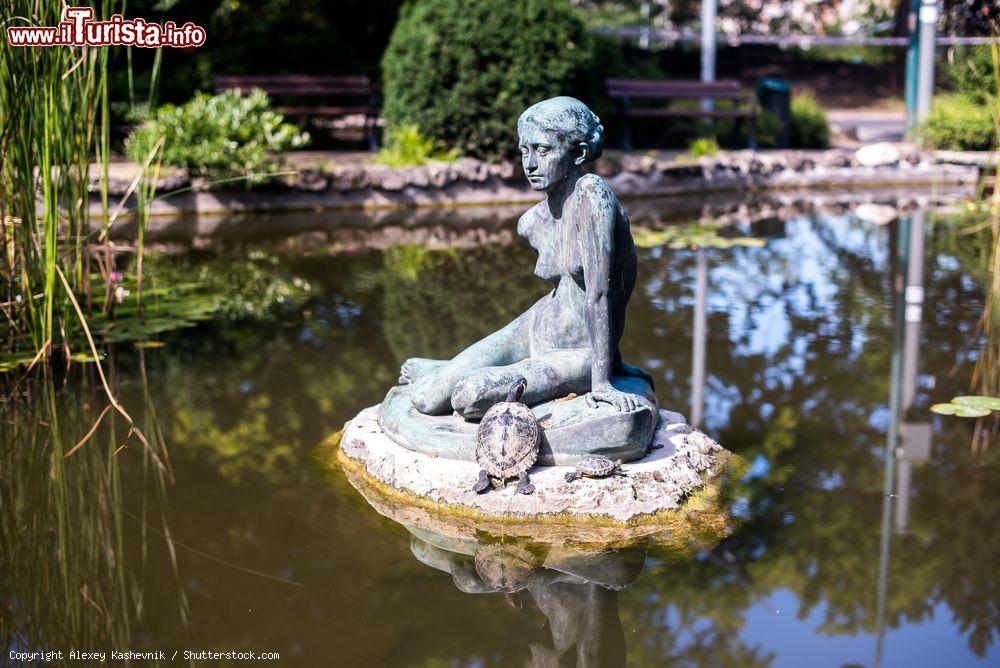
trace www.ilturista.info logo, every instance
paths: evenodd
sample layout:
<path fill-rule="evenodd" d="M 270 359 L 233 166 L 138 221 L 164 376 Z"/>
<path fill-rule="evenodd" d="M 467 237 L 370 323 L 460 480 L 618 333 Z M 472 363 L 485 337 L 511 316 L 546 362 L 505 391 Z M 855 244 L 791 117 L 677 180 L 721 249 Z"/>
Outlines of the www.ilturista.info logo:
<path fill-rule="evenodd" d="M 11 46 L 89 46 L 120 45 L 152 48 L 163 47 L 185 48 L 201 46 L 206 41 L 205 29 L 188 21 L 179 28 L 174 21 L 169 21 L 161 25 L 147 22 L 142 18 L 125 19 L 119 14 L 112 15 L 108 21 L 93 21 L 94 10 L 90 7 L 68 7 L 64 9 L 63 20 L 56 26 L 16 26 L 7 28 L 7 39 Z"/>

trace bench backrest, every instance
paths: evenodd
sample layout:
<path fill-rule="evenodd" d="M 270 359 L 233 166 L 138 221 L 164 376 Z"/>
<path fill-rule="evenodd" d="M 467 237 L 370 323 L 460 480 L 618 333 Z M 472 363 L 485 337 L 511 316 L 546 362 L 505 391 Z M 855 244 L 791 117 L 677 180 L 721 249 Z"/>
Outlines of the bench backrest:
<path fill-rule="evenodd" d="M 299 75 L 258 75 L 254 76 L 234 75 L 224 75 L 215 77 L 216 92 L 235 89 L 247 91 L 254 88 L 259 88 L 271 95 L 316 96 L 371 96 L 374 92 L 368 76 L 321 76 Z"/>
<path fill-rule="evenodd" d="M 738 99 L 743 96 L 739 81 L 724 80 L 708 83 L 691 80 L 670 80 L 607 79 L 606 83 L 609 96 L 615 98 L 660 99 L 698 99 L 705 98 Z"/>

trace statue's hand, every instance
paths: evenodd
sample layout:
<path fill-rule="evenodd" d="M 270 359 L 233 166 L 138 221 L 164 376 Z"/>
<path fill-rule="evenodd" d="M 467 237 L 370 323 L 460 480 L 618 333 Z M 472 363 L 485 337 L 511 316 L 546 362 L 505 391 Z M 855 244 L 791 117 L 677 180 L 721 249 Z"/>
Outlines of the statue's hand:
<path fill-rule="evenodd" d="M 615 388 L 609 383 L 604 383 L 593 388 L 591 392 L 587 394 L 586 399 L 587 405 L 595 409 L 599 403 L 606 403 L 611 405 L 621 412 L 629 412 L 635 410 L 639 405 L 636 396 L 630 393 L 623 392 Z"/>

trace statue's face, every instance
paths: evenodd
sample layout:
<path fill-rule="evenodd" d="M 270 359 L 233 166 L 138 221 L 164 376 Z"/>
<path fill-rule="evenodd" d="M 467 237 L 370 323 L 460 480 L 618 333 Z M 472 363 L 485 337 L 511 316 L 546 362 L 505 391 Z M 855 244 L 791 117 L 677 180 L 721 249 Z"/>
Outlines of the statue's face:
<path fill-rule="evenodd" d="M 549 192 L 565 180 L 576 167 L 583 163 L 586 157 L 586 144 L 572 145 L 554 131 L 541 128 L 536 123 L 528 122 L 523 127 L 519 139 L 523 169 L 532 190 Z"/>

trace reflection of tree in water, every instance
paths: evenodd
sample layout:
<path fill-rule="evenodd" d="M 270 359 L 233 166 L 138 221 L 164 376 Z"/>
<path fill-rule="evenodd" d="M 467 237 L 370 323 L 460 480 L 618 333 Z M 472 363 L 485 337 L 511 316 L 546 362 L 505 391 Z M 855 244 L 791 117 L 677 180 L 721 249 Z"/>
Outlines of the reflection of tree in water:
<path fill-rule="evenodd" d="M 469 658 L 490 666 L 524 661 L 532 643 L 558 653 L 544 610 L 522 589 L 523 612 L 510 609 L 501 597 L 468 597 L 446 583 L 449 594 L 409 560 L 388 522 L 346 501 L 354 493 L 320 494 L 300 457 L 361 407 L 379 402 L 395 378 L 399 360 L 408 355 L 448 356 L 511 319 L 547 288 L 530 274 L 534 254 L 517 246 L 452 252 L 403 250 L 343 257 L 299 257 L 276 268 L 313 285 L 306 303 L 228 322 L 211 322 L 165 337 L 166 348 L 146 352 L 155 403 L 185 492 L 172 500 L 173 514 L 198 520 L 185 529 L 204 551 L 270 573 L 287 574 L 307 588 L 268 581 L 181 554 L 199 621 L 193 633 L 200 642 L 244 641 L 248 628 L 267 630 L 284 649 L 308 637 L 310 658 L 320 661 L 317 650 L 341 652 L 346 663 L 369 664 L 374 656 Z M 751 473 L 736 491 L 745 501 L 746 520 L 724 544 L 681 559 L 651 552 L 648 572 L 626 589 L 595 592 L 615 599 L 626 635 L 629 665 L 769 665 L 774 657 L 740 638 L 748 610 L 780 588 L 796 594 L 799 616 L 822 610 L 821 634 L 874 633 L 883 451 L 886 439 L 892 328 L 891 229 L 792 221 L 786 239 L 773 239 L 766 247 L 705 251 L 709 258 L 707 427 L 723 444 L 752 461 Z M 974 454 L 969 447 L 973 422 L 937 418 L 932 459 L 915 470 L 912 520 L 908 534 L 893 537 L 886 616 L 888 627 L 926 621 L 935 607 L 945 603 L 974 652 L 989 649 L 999 628 L 997 568 L 1000 461 L 996 446 Z M 971 367 L 984 339 L 970 330 L 983 308 L 983 274 L 978 246 L 936 229 L 928 238 L 927 305 L 924 310 L 921 372 L 936 379 L 918 386 L 917 410 L 970 389 Z M 641 269 L 624 342 L 626 358 L 659 374 L 658 392 L 664 406 L 683 409 L 688 401 L 694 252 L 641 249 Z M 5 534 L 4 569 L 34 583 L 40 572 L 24 570 L 32 548 Z M 156 637 L 178 638 L 176 613 L 146 600 Z M 594 598 L 577 593 L 547 599 L 574 611 Z M 133 378 L 134 352 L 118 350 L 120 377 Z M 88 591 L 112 615 L 123 608 L 93 592 L 101 583 L 91 578 Z M 97 411 L 63 419 L 86 431 Z M 50 460 L 38 458 L 25 477 L 47 470 Z M 466 555 L 466 572 L 482 581 L 473 556 Z M 583 592 L 576 584 L 560 582 L 551 591 Z M 13 498 L 25 487 L 8 483 L 2 493 Z M 255 622 L 237 612 L 250 608 L 262 616 Z M 171 594 L 169 577 L 153 583 Z M 54 514 L 53 506 L 40 506 L 38 517 Z M 362 632 L 370 639 L 365 646 L 352 644 Z"/>
<path fill-rule="evenodd" d="M 414 356 L 449 359 L 469 345 L 506 324 L 525 310 L 547 290 L 546 285 L 532 275 L 534 254 L 524 242 L 508 246 L 485 246 L 471 249 L 433 250 L 411 246 L 398 247 L 386 251 L 383 277 L 384 309 L 383 327 L 391 349 L 399 360 Z"/>
<path fill-rule="evenodd" d="M 708 414 L 721 442 L 754 464 L 742 490 L 748 500 L 749 521 L 724 546 L 745 591 L 726 583 L 726 572 L 713 572 L 693 597 L 694 607 L 710 605 L 716 595 L 733 598 L 718 610 L 726 616 L 781 588 L 797 595 L 800 617 L 822 609 L 821 634 L 875 633 L 876 625 L 878 522 L 882 501 L 882 455 L 886 438 L 891 349 L 893 260 L 887 251 L 896 233 L 843 220 L 820 223 L 790 221 L 788 239 L 770 243 L 765 249 L 716 251 L 710 257 Z M 995 525 L 1000 508 L 996 495 L 988 491 L 997 481 L 996 454 L 973 459 L 968 453 L 970 424 L 941 423 L 951 430 L 940 435 L 931 461 L 914 475 L 918 509 L 911 534 L 897 538 L 890 567 L 886 623 L 892 627 L 928 619 L 937 602 L 948 603 L 973 652 L 982 655 L 1000 626 L 997 610 L 997 544 L 982 528 Z M 956 329 L 975 321 L 984 304 L 976 267 L 945 252 L 940 238 L 932 237 L 927 255 L 930 272 L 921 367 L 938 378 L 934 396 L 945 397 L 967 392 L 971 364 L 959 366 L 980 343 L 971 331 L 956 337 Z M 657 357 L 636 360 L 644 366 L 669 370 L 686 369 L 690 346 L 658 343 L 680 331 L 689 339 L 691 326 L 667 315 L 688 308 L 694 298 L 678 286 L 693 286 L 693 253 L 662 251 L 657 273 L 643 272 L 641 290 L 646 296 L 630 316 L 645 325 L 629 329 L 629 347 Z M 687 383 L 669 376 L 657 385 L 666 406 L 686 404 Z M 650 580 L 664 603 L 676 605 L 685 585 L 668 578 Z M 934 401 L 925 387 L 918 391 L 918 403 L 925 407 Z"/>
<path fill-rule="evenodd" d="M 378 402 L 395 379 L 397 367 L 386 353 L 372 313 L 378 313 L 379 254 L 342 261 L 330 257 L 289 259 L 266 255 L 267 263 L 290 284 L 310 286 L 308 302 L 301 298 L 289 303 L 271 301 L 267 308 L 246 312 L 236 319 L 220 318 L 167 338 L 168 345 L 154 356 L 157 372 L 169 389 L 164 398 L 169 442 L 183 443 L 188 453 L 202 453 L 205 462 L 233 483 L 251 474 L 276 480 L 292 474 L 302 454 L 364 406 Z M 229 301 L 238 305 L 251 299 L 230 294 Z M 215 257 L 210 264 L 233 261 Z"/>

